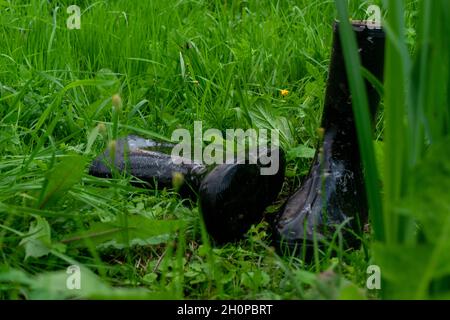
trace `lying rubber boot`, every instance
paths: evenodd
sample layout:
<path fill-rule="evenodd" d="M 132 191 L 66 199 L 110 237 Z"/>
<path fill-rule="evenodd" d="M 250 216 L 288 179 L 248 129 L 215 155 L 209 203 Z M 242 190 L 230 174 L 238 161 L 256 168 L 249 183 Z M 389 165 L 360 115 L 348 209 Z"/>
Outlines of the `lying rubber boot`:
<path fill-rule="evenodd" d="M 207 231 L 216 242 L 220 244 L 241 239 L 253 224 L 259 223 L 262 219 L 265 208 L 271 204 L 277 197 L 283 186 L 285 166 L 285 157 L 283 151 L 277 148 L 273 148 L 259 153 L 260 155 L 271 156 L 273 152 L 278 152 L 278 165 L 275 174 L 262 174 L 261 168 L 267 167 L 261 163 L 260 156 L 255 164 L 243 163 L 247 160 L 233 164 L 223 164 L 216 167 L 205 177 L 201 184 L 199 193 L 200 197 L 200 207 Z"/>
<path fill-rule="evenodd" d="M 115 151 L 113 157 L 111 147 L 94 160 L 89 169 L 89 174 L 99 177 L 108 178 L 112 177 L 112 161 L 114 160 L 114 167 L 121 173 L 125 173 L 130 174 L 148 184 L 147 186 L 162 188 L 173 188 L 174 179 L 178 179 L 179 188 L 178 192 L 183 196 L 190 197 L 197 193 L 202 179 L 207 174 L 208 170 L 206 166 L 191 161 L 185 158 L 182 164 L 175 163 L 170 153 L 174 144 L 157 142 L 139 137 L 131 135 L 124 138 L 118 139 L 114 147 Z"/>
<path fill-rule="evenodd" d="M 235 163 L 219 165 L 212 169 L 201 164 L 193 163 L 186 159 L 180 164 L 175 163 L 170 155 L 173 144 L 160 143 L 135 136 L 128 136 L 117 141 L 114 152 L 109 148 L 101 155 L 94 160 L 88 172 L 92 175 L 105 178 L 113 177 L 111 167 L 121 173 L 131 174 L 148 184 L 138 186 L 147 187 L 172 187 L 174 174 L 181 174 L 184 182 L 178 192 L 183 196 L 190 196 L 200 194 L 200 203 L 207 230 L 214 240 L 219 243 L 229 242 L 240 239 L 249 229 L 252 224 L 260 222 L 266 207 L 275 200 L 281 189 L 284 180 L 285 158 L 281 149 L 275 148 L 270 149 L 264 148 L 258 149 L 259 153 L 249 152 L 246 159 L 235 159 Z M 272 169 L 276 172 L 271 172 L 267 169 Z M 276 166 L 271 162 L 276 161 Z M 277 152 L 277 156 L 272 152 Z"/>
<path fill-rule="evenodd" d="M 353 247 L 359 244 L 358 238 L 362 231 L 362 225 L 367 222 L 368 210 L 358 143 L 353 113 L 350 89 L 348 84 L 343 54 L 339 37 L 338 23 L 334 24 L 333 43 L 322 121 L 323 135 L 308 175 L 304 180 L 299 190 L 289 198 L 276 219 L 273 233 L 275 241 L 284 254 L 305 253 L 309 255 L 315 237 L 319 244 L 329 241 L 339 226 L 343 227 L 343 236 L 346 247 Z M 381 28 L 369 28 L 365 22 L 353 22 L 353 29 L 356 35 L 362 66 L 382 82 L 384 63 L 384 52 L 385 34 Z M 380 98 L 374 87 L 366 80 L 366 86 L 370 109 L 373 119 Z"/>

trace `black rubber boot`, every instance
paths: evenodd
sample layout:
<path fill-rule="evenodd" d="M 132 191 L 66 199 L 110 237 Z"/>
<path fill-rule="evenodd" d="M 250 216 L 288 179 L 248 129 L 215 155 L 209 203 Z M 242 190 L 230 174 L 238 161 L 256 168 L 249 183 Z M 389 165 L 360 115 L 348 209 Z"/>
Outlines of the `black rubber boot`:
<path fill-rule="evenodd" d="M 317 148 L 316 154 L 309 172 L 298 191 L 289 198 L 276 219 L 274 229 L 274 239 L 284 254 L 309 254 L 315 238 L 320 244 L 330 240 L 339 226 L 343 226 L 343 234 L 347 248 L 359 244 L 358 237 L 362 232 L 362 226 L 367 222 L 368 210 L 356 131 L 352 107 L 352 101 L 345 68 L 345 64 L 338 31 L 338 23 L 334 23 L 333 44 L 322 119 L 323 137 Z M 385 36 L 382 29 L 369 29 L 364 22 L 353 22 L 353 28 L 357 38 L 362 66 L 381 81 L 384 67 L 384 50 Z M 371 113 L 373 119 L 380 98 L 374 87 L 366 80 L 366 85 Z"/>
<path fill-rule="evenodd" d="M 186 159 L 183 163 L 179 164 L 174 162 L 171 156 L 171 151 L 174 145 L 170 143 L 157 142 L 132 135 L 119 139 L 114 147 L 114 157 L 112 157 L 112 152 L 111 147 L 107 148 L 105 152 L 95 159 L 91 165 L 89 171 L 91 175 L 104 178 L 111 178 L 113 166 L 120 173 L 127 173 L 143 181 L 143 184 L 138 184 L 138 186 L 145 187 L 172 188 L 174 183 L 174 179 L 179 178 L 178 185 L 178 192 L 184 197 L 189 197 L 194 198 L 199 189 L 202 180 L 208 172 L 208 168 L 202 164 L 195 163 Z M 114 166 L 111 165 L 114 160 Z"/>
<path fill-rule="evenodd" d="M 170 155 L 173 144 L 156 142 L 135 136 L 129 136 L 118 140 L 114 148 L 109 147 L 106 151 L 94 160 L 89 171 L 91 175 L 105 178 L 109 178 L 113 176 L 111 168 L 115 168 L 119 173 L 126 173 L 136 177 L 145 183 L 137 186 L 145 187 L 172 188 L 174 175 L 182 176 L 182 183 L 178 191 L 182 196 L 194 198 L 199 194 L 201 211 L 208 232 L 215 241 L 220 244 L 241 239 L 249 229 L 251 225 L 262 220 L 265 208 L 275 200 L 282 187 L 285 168 L 285 157 L 281 149 L 260 149 L 258 154 L 252 152 L 251 156 L 256 159 L 256 163 L 251 164 L 248 159 L 237 160 L 232 164 L 222 164 L 213 168 L 200 164 L 191 162 L 187 159 L 181 164 L 175 163 Z M 261 156 L 271 156 L 274 151 L 278 152 L 279 156 L 273 158 L 278 160 L 277 172 L 272 175 L 261 175 L 261 168 L 273 166 L 272 162 L 266 165 L 261 164 Z"/>
<path fill-rule="evenodd" d="M 265 166 L 260 164 L 259 157 L 256 164 L 243 163 L 229 164 L 223 164 L 216 167 L 205 177 L 200 186 L 200 207 L 207 231 L 218 244 L 240 240 L 253 224 L 259 223 L 263 218 L 264 211 L 277 197 L 282 188 L 285 169 L 285 156 L 282 150 L 277 148 L 265 151 L 259 154 L 265 155 L 275 151 L 279 153 L 278 162 L 278 168 L 273 175 L 261 175 L 261 168 Z"/>

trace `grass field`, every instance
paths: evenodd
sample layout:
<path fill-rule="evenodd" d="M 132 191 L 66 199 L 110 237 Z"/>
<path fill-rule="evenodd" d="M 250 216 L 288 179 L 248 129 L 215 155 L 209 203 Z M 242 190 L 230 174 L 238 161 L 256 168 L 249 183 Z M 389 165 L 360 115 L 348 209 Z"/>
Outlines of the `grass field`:
<path fill-rule="evenodd" d="M 194 120 L 203 121 L 203 128 L 272 128 L 280 130 L 282 145 L 288 155 L 285 184 L 278 201 L 266 211 L 270 216 L 298 186 L 308 170 L 317 143 L 330 53 L 333 21 L 338 17 L 335 1 L 313 0 L 256 1 L 156 0 L 135 1 L 115 0 L 102 1 L 46 0 L 0 1 L 0 299 L 123 298 L 166 299 L 352 299 L 401 297 L 416 298 L 450 297 L 450 230 L 448 139 L 450 130 L 449 99 L 449 50 L 448 1 L 438 0 L 430 5 L 408 0 L 403 8 L 391 1 L 388 5 L 391 41 L 388 45 L 384 105 L 377 121 L 375 152 L 385 189 L 371 188 L 383 198 L 382 224 L 372 226 L 377 231 L 384 230 L 385 238 L 374 239 L 368 232 L 360 249 L 342 250 L 336 257 L 326 251 L 312 262 L 277 255 L 268 240 L 270 230 L 266 221 L 254 226 L 242 242 L 219 247 L 212 246 L 202 226 L 197 205 L 184 200 L 170 190 L 146 190 L 131 186 L 129 176 L 106 180 L 87 175 L 87 164 L 118 135 L 136 134 L 149 138 L 170 139 L 172 131 L 178 128 L 192 129 Z M 367 266 L 380 263 L 389 292 L 366 289 Z M 81 290 L 66 290 L 67 268 L 70 264 L 80 266 L 82 276 Z M 67 9 L 72 3 L 81 7 L 81 29 L 70 30 L 66 27 Z M 355 19 L 365 19 L 367 6 L 381 2 L 350 0 L 349 15 Z M 108 233 L 111 220 L 134 226 L 130 232 Z M 120 108 L 112 109 L 112 97 L 118 93 L 123 101 Z M 404 93 L 406 85 L 415 88 Z"/>

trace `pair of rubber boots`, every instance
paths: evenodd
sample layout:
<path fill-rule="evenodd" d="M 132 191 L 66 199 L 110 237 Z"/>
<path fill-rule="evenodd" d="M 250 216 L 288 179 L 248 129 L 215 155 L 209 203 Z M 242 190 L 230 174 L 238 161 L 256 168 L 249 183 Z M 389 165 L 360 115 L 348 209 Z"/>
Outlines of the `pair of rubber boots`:
<path fill-rule="evenodd" d="M 339 24 L 335 22 L 333 30 L 333 41 L 321 128 L 321 138 L 309 173 L 302 182 L 301 186 L 285 203 L 272 221 L 274 244 L 285 253 L 293 254 L 308 251 L 316 240 L 319 245 L 327 242 L 340 230 L 347 248 L 358 244 L 364 226 L 367 222 L 368 212 L 360 155 L 352 107 L 352 102 L 338 30 Z M 114 159 L 115 168 L 159 187 L 169 187 L 173 185 L 174 174 L 182 176 L 183 183 L 179 190 L 181 194 L 197 193 L 199 197 L 202 215 L 208 232 L 217 243 L 225 243 L 242 238 L 252 225 L 261 221 L 266 207 L 275 201 L 283 185 L 285 162 L 284 154 L 281 149 L 274 150 L 279 152 L 279 171 L 274 175 L 261 175 L 260 170 L 263 166 L 259 160 L 256 164 L 249 164 L 243 161 L 232 164 L 221 164 L 211 170 L 204 165 L 194 163 L 176 164 L 173 159 L 164 149 L 170 150 L 171 144 L 158 143 L 133 136 L 117 141 Z M 362 66 L 381 82 L 383 77 L 385 35 L 382 29 L 365 22 L 353 22 L 352 26 L 356 36 Z M 111 157 L 111 150 L 107 150 L 91 164 L 90 174 L 102 177 L 111 177 L 111 165 L 106 164 Z M 380 97 L 373 84 L 366 80 L 366 87 L 371 115 L 374 119 Z M 266 152 L 275 152 L 269 148 Z"/>

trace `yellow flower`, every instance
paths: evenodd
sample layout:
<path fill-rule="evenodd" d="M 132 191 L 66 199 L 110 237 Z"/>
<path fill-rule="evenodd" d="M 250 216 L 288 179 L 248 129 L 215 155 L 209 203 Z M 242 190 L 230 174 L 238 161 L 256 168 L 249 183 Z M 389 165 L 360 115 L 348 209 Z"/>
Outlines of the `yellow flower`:
<path fill-rule="evenodd" d="M 285 89 L 281 89 L 283 90 L 280 90 L 281 95 L 284 97 L 288 95 L 289 93 L 289 91 Z"/>

